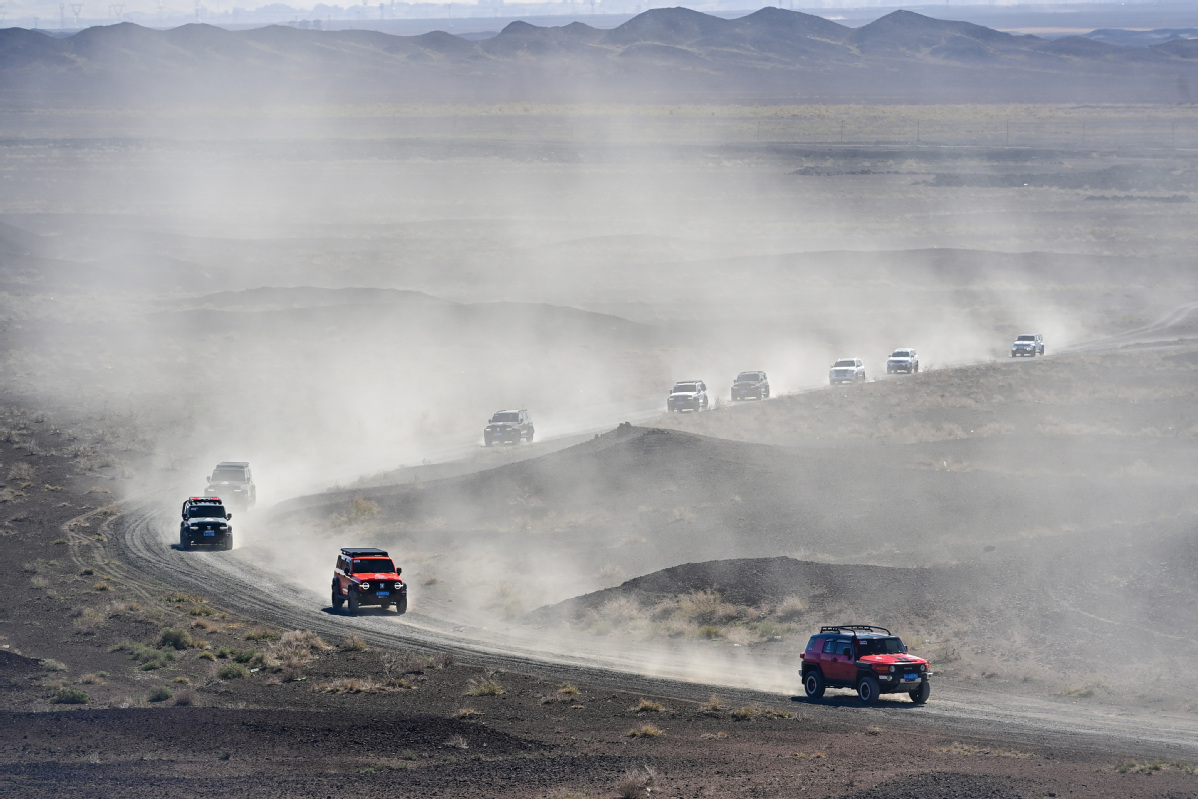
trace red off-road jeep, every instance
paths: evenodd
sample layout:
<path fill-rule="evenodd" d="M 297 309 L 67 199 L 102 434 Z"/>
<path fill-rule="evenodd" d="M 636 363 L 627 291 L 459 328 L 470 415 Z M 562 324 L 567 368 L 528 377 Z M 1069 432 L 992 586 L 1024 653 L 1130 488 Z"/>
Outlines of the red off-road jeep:
<path fill-rule="evenodd" d="M 907 648 L 899 638 L 886 629 L 867 625 L 822 626 L 818 634 L 811 637 L 803 654 L 800 672 L 807 697 L 813 700 L 822 697 L 826 687 L 854 689 L 863 703 L 871 704 L 883 693 L 907 692 L 913 702 L 922 704 L 929 699 L 931 670 L 927 661 L 907 654 Z"/>
<path fill-rule="evenodd" d="M 351 615 L 356 615 L 361 605 L 376 605 L 387 611 L 393 604 L 399 614 L 405 613 L 407 609 L 407 587 L 400 575 L 402 570 L 396 567 L 386 551 L 375 548 L 341 548 L 332 580 L 332 604 L 335 609 L 339 609 L 348 602 L 348 610 Z"/>

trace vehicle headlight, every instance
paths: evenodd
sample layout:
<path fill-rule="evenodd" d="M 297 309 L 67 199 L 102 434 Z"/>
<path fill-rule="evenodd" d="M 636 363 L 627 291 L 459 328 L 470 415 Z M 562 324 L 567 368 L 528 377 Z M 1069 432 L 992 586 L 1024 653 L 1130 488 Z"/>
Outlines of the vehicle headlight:
<path fill-rule="evenodd" d="M 220 527 L 221 530 L 225 530 L 229 529 L 229 525 L 225 524 L 221 524 Z"/>
<path fill-rule="evenodd" d="M 921 664 L 920 669 L 921 672 L 926 672 L 927 670 L 927 665 L 925 664 Z"/>
<path fill-rule="evenodd" d="M 359 584 L 359 589 L 362 590 L 369 590 L 370 586 L 371 585 L 367 582 L 363 582 Z"/>
<path fill-rule="evenodd" d="M 189 525 L 190 529 L 199 529 L 200 524 L 196 523 L 192 523 Z"/>
<path fill-rule="evenodd" d="M 892 665 L 889 667 L 889 671 L 890 673 L 894 673 L 895 671 L 895 667 L 896 666 Z"/>

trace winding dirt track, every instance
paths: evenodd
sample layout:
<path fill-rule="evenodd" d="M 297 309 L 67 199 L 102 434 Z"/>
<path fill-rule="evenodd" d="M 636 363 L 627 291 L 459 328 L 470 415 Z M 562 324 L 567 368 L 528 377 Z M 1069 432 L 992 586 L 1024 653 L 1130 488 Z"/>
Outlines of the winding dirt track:
<path fill-rule="evenodd" d="M 1051 747 L 1198 760 L 1198 719 L 1188 714 L 1109 707 L 1074 701 L 1059 701 L 934 683 L 932 701 L 919 708 L 905 699 L 883 699 L 875 708 L 865 709 L 848 692 L 836 692 L 817 704 L 789 696 L 798 687 L 797 664 L 743 653 L 712 656 L 712 649 L 664 648 L 658 645 L 622 643 L 618 652 L 604 639 L 516 628 L 497 630 L 477 627 L 455 618 L 451 605 L 420 605 L 420 597 L 413 597 L 413 611 L 404 616 L 368 614 L 352 617 L 332 612 L 326 592 L 293 582 L 262 564 L 279 562 L 278 555 L 249 547 L 227 552 L 181 552 L 172 547 L 175 519 L 155 506 L 129 501 L 115 507 L 121 512 L 105 521 L 104 530 L 123 564 L 107 563 L 105 568 L 119 571 L 124 582 L 140 591 L 189 590 L 201 592 L 229 609 L 282 626 L 310 630 L 338 639 L 353 630 L 378 648 L 448 651 L 481 666 L 588 683 L 592 686 L 700 702 L 716 691 L 730 702 L 775 704 L 787 697 L 802 703 L 804 715 L 854 728 L 866 723 L 894 723 L 960 737 L 1010 743 L 1013 747 Z M 1172 343 L 1179 339 L 1174 329 L 1198 310 L 1198 303 L 1182 306 L 1155 323 L 1123 335 L 1063 348 L 1077 352 Z M 81 561 L 84 538 L 72 534 L 72 553 Z"/>
<path fill-rule="evenodd" d="M 326 594 L 293 583 L 260 565 L 277 559 L 251 547 L 227 552 L 182 552 L 171 547 L 175 521 L 162 511 L 130 502 L 108 525 L 108 534 L 123 563 L 121 579 L 144 590 L 190 590 L 202 592 L 227 608 L 286 627 L 312 630 L 335 639 L 355 631 L 377 648 L 449 651 L 477 665 L 686 701 L 702 701 L 716 691 L 729 702 L 777 704 L 797 688 L 796 665 L 741 656 L 710 663 L 710 650 L 703 660 L 688 656 L 692 651 L 665 653 L 659 647 L 635 644 L 614 652 L 604 639 L 555 633 L 551 638 L 523 628 L 499 631 L 467 626 L 453 620 L 447 607 L 432 607 L 400 617 L 392 613 L 351 617 L 331 611 Z M 800 701 L 803 714 L 834 725 L 893 724 L 933 730 L 939 734 L 1009 743 L 1013 748 L 1050 747 L 1191 760 L 1198 759 L 1198 720 L 1187 714 L 1169 714 L 1023 696 L 934 684 L 932 702 L 920 708 L 903 699 L 884 699 L 875 708 L 865 709 L 848 692 L 835 692 L 819 704 Z"/>

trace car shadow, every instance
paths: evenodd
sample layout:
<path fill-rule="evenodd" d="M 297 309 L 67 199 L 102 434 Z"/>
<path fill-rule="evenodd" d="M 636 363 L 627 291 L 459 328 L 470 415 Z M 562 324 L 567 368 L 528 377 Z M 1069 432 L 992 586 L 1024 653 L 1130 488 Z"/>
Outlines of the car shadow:
<path fill-rule="evenodd" d="M 918 709 L 924 705 L 912 701 L 903 694 L 881 695 L 876 702 L 870 705 L 865 705 L 853 693 L 844 695 L 830 696 L 826 695 L 819 699 L 810 699 L 804 695 L 792 695 L 789 701 L 828 707 L 849 707 L 863 709 L 885 709 L 908 710 Z"/>
<path fill-rule="evenodd" d="M 396 612 L 393 607 L 385 610 L 376 606 L 366 606 L 359 609 L 356 617 L 389 616 L 394 616 L 398 617 L 403 615 Z M 326 606 L 320 610 L 327 615 L 353 618 L 345 608 L 337 609 L 330 606 Z"/>

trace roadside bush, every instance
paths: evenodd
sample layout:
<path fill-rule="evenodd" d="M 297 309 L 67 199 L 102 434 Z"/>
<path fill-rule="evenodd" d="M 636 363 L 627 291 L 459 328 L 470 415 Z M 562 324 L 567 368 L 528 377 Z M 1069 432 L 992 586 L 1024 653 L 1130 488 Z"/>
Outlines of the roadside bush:
<path fill-rule="evenodd" d="M 626 771 L 616 786 L 617 795 L 622 799 L 648 799 L 657 776 L 655 771 L 646 765 L 639 769 L 630 769 Z"/>
<path fill-rule="evenodd" d="M 88 694 L 81 690 L 76 688 L 63 687 L 57 690 L 51 697 L 49 701 L 56 704 L 86 704 L 91 701 Z"/>
<path fill-rule="evenodd" d="M 341 648 L 346 651 L 367 651 L 369 647 L 365 640 L 360 634 L 353 633 L 343 641 Z"/>
<path fill-rule="evenodd" d="M 155 703 L 165 701 L 169 699 L 173 696 L 173 692 L 166 686 L 157 686 L 150 691 L 148 695 L 148 700 Z"/>
<path fill-rule="evenodd" d="M 161 630 L 159 635 L 158 644 L 159 648 L 168 646 L 178 650 L 183 650 L 192 646 L 193 642 L 190 634 L 184 629 L 172 627 L 168 627 Z"/>
<path fill-rule="evenodd" d="M 665 710 L 665 706 L 658 702 L 642 698 L 637 705 L 632 708 L 633 711 L 638 713 L 651 712 L 661 712 Z"/>
<path fill-rule="evenodd" d="M 635 738 L 647 738 L 658 737 L 664 735 L 664 730 L 652 724 L 644 724 L 628 731 L 627 736 Z"/>
<path fill-rule="evenodd" d="M 184 689 L 175 693 L 174 698 L 174 704 L 177 706 L 190 706 L 195 705 L 198 701 L 198 695 L 193 689 Z"/>
<path fill-rule="evenodd" d="M 40 664 L 45 671 L 50 672 L 60 672 L 67 671 L 68 669 L 67 665 L 57 660 L 48 658 L 40 660 Z"/>
<path fill-rule="evenodd" d="M 220 667 L 217 672 L 217 677 L 224 680 L 238 679 L 248 677 L 249 673 L 248 669 L 239 663 L 228 663 Z"/>

